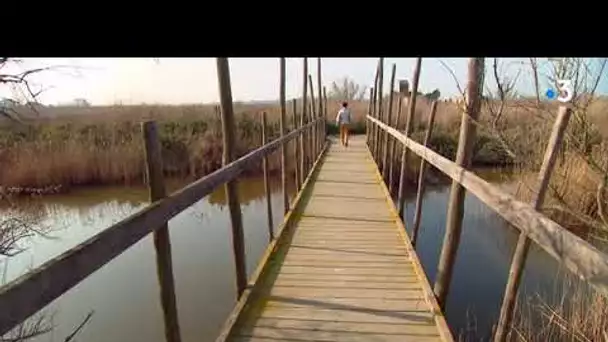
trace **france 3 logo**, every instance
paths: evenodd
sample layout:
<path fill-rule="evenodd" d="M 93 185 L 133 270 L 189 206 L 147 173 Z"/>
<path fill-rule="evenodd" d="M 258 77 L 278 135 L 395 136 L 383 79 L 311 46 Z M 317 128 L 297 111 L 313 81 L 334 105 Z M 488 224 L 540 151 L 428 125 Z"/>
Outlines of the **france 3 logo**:
<path fill-rule="evenodd" d="M 558 93 L 556 95 L 556 91 L 550 88 L 546 92 L 546 96 L 550 99 L 554 99 L 554 98 L 563 103 L 567 103 L 572 100 L 573 94 L 571 80 L 558 80 L 556 81 Z"/>

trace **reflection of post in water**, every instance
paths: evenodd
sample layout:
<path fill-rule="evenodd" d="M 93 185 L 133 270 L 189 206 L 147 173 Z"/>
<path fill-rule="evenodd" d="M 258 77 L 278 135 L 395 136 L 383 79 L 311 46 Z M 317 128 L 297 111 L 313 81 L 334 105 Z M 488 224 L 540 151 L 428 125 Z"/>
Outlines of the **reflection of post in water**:
<path fill-rule="evenodd" d="M 242 205 L 248 205 L 251 201 L 261 200 L 265 195 L 265 191 L 263 178 L 255 177 L 241 179 L 238 183 L 237 190 L 241 206 Z M 222 188 L 218 188 L 208 196 L 208 202 L 214 205 L 225 206 L 227 203 L 225 193 Z M 269 185 L 272 193 L 279 192 L 281 188 L 281 184 L 280 180 L 275 173 L 275 177 L 269 176 Z"/>

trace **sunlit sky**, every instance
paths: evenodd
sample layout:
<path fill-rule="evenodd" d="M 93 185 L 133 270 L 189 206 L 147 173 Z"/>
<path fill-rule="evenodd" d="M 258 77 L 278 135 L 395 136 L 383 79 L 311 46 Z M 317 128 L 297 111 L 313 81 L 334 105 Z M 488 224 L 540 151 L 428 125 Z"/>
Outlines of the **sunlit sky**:
<path fill-rule="evenodd" d="M 76 98 L 83 98 L 96 105 L 107 104 L 137 104 L 141 103 L 158 104 L 206 103 L 219 101 L 215 58 L 22 58 L 22 63 L 4 68 L 2 72 L 25 70 L 35 67 L 51 66 L 55 69 L 36 74 L 32 79 L 36 89 L 45 89 L 38 99 L 41 103 L 54 105 L 72 102 Z M 234 101 L 275 100 L 279 95 L 279 58 L 229 58 Z M 442 98 L 456 96 L 458 92 L 455 80 L 440 61 L 450 67 L 462 86 L 466 84 L 467 58 L 423 58 L 420 85 L 420 91 L 429 92 L 437 88 L 441 91 Z M 322 81 L 328 88 L 331 82 L 347 76 L 363 86 L 372 86 L 378 58 L 322 58 Z M 518 68 L 522 69 L 517 88 L 519 93 L 530 94 L 533 88 L 530 73 L 527 58 L 513 59 L 501 59 L 506 74 L 514 76 Z M 287 79 L 287 98 L 302 96 L 302 58 L 288 58 L 286 63 Z M 384 90 L 389 86 L 391 65 L 396 63 L 396 79 L 411 79 L 415 58 L 385 58 Z M 309 70 L 316 85 L 317 58 L 308 58 Z M 608 93 L 608 80 L 604 77 L 598 90 L 603 93 Z M 13 95 L 8 87 L 0 87 L 0 97 L 9 97 Z M 545 76 L 541 76 L 543 90 L 549 85 Z M 488 74 L 485 81 L 489 86 L 494 85 Z M 492 60 L 487 59 L 486 64 L 489 73 Z"/>

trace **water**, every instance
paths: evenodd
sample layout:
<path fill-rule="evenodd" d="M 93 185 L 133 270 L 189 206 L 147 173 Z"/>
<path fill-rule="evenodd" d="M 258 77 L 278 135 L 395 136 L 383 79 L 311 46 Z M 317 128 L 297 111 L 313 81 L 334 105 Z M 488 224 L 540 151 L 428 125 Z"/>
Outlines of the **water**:
<path fill-rule="evenodd" d="M 92 319 L 78 335 L 78 341 L 164 341 L 163 328 L 152 239 L 149 235 L 44 309 L 53 320 L 55 330 L 32 341 L 61 341 L 93 310 Z M 229 219 L 222 187 L 171 220 L 169 224 L 172 243 L 179 315 L 183 341 L 213 341 L 235 302 L 235 275 L 232 252 Z M 468 331 L 468 335 L 486 339 L 497 317 L 512 255 L 517 241 L 517 232 L 472 195 L 467 195 L 462 235 L 447 305 L 447 320 L 455 335 Z M 146 205 L 146 190 L 141 188 L 81 189 L 66 196 L 53 196 L 43 199 L 45 214 L 43 223 L 55 227 L 52 240 L 37 238 L 31 240 L 27 251 L 11 259 L 5 276 L 8 281 L 20 275 L 29 267 L 37 266 Z M 449 187 L 438 186 L 428 189 L 424 197 L 421 227 L 417 248 L 422 263 L 432 285 L 434 279 L 444 233 Z M 240 182 L 239 192 L 241 200 L 246 243 L 247 269 L 250 275 L 268 243 L 263 181 L 257 179 Z M 530 252 L 522 286 L 523 293 L 550 291 L 558 266 L 546 253 L 533 246 Z M 272 183 L 274 224 L 276 229 L 282 218 L 279 183 Z M 407 227 L 411 226 L 415 197 L 407 198 Z M 176 188 L 180 182 L 171 185 Z"/>
<path fill-rule="evenodd" d="M 52 316 L 55 328 L 51 333 L 37 338 L 31 341 L 63 341 L 87 315 L 90 311 L 94 311 L 92 318 L 78 336 L 78 341 L 164 341 L 162 314 L 159 298 L 153 242 L 150 234 L 45 308 L 47 318 Z M 233 260 L 229 214 L 225 202 L 223 187 L 168 221 L 172 245 L 177 302 L 183 341 L 213 341 L 236 300 L 235 270 Z M 51 234 L 57 238 L 51 240 L 39 238 L 29 241 L 29 250 L 10 259 L 5 280 L 10 281 L 23 273 L 27 268 L 37 266 L 145 206 L 147 193 L 143 188 L 107 188 L 103 189 L 83 189 L 66 196 L 54 196 L 43 199 L 47 214 L 42 223 L 57 227 Z M 247 270 L 250 275 L 269 241 L 263 180 L 249 180 L 239 183 L 239 195 L 241 201 L 246 244 Z M 282 220 L 279 183 L 272 182 L 272 200 L 275 229 Z"/>
<path fill-rule="evenodd" d="M 492 325 L 497 321 L 509 271 L 511 260 L 518 238 L 518 231 L 471 194 L 467 193 L 465 200 L 465 214 L 463 220 L 461 237 L 446 306 L 446 317 L 455 337 L 462 334 L 471 340 L 488 340 L 491 335 Z M 424 196 L 421 223 L 416 250 L 432 287 L 434 283 L 445 230 L 449 186 L 429 187 Z M 554 281 L 558 275 L 558 264 L 554 259 L 533 243 L 528 256 L 519 295 L 525 296 L 538 294 L 551 297 L 555 291 Z M 407 200 L 406 216 L 407 220 L 406 228 L 410 237 L 414 213 L 414 197 Z"/>

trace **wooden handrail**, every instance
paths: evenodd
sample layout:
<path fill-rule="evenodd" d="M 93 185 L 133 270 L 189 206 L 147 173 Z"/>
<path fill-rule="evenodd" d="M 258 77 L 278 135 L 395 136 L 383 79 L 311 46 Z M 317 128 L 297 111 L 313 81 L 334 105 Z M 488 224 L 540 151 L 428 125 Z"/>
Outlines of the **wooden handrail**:
<path fill-rule="evenodd" d="M 244 170 L 259 164 L 264 157 L 316 125 L 320 119 L 311 122 L 245 155 L 216 171 L 188 185 L 165 198 L 154 202 L 138 212 L 122 220 L 33 270 L 10 282 L 0 288 L 0 337 L 76 285 L 81 281 L 123 252 L 148 234 L 158 229 L 171 218 L 212 192 L 219 186 L 238 177 Z"/>
<path fill-rule="evenodd" d="M 517 200 L 513 196 L 502 191 L 497 187 L 487 182 L 472 172 L 466 170 L 447 158 L 407 137 L 397 130 L 368 115 L 366 118 L 397 139 L 405 146 L 446 175 L 458 182 L 507 221 L 523 232 L 559 262 L 563 264 L 572 272 L 587 282 L 604 295 L 608 297 L 608 255 L 602 252 L 586 241 L 567 230 L 557 223 L 537 211 L 530 205 Z"/>

